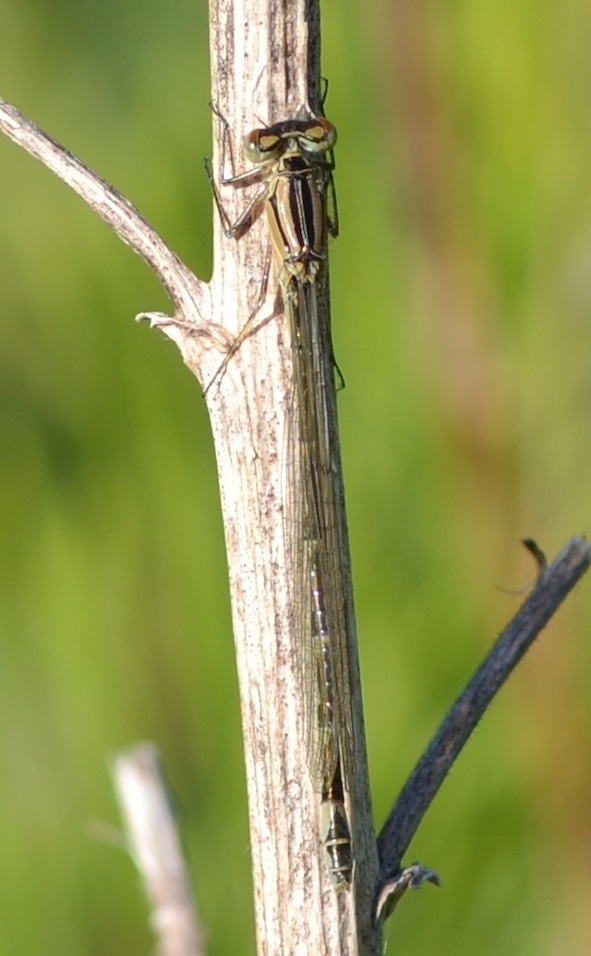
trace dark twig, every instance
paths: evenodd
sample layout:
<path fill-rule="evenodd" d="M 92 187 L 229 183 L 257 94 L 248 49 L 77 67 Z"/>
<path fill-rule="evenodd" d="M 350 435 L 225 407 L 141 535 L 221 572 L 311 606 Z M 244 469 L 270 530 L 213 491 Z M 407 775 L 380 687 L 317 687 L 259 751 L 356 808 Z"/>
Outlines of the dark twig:
<path fill-rule="evenodd" d="M 526 545 L 536 558 L 539 572 L 535 588 L 512 621 L 501 635 L 461 695 L 453 706 L 402 790 L 378 838 L 382 882 L 377 907 L 377 915 L 387 916 L 391 910 L 388 886 L 399 892 L 402 858 L 426 811 L 466 741 L 495 695 L 558 607 L 591 563 L 591 548 L 584 538 L 576 537 L 569 542 L 551 565 L 545 565 L 539 548 L 528 541 Z"/>

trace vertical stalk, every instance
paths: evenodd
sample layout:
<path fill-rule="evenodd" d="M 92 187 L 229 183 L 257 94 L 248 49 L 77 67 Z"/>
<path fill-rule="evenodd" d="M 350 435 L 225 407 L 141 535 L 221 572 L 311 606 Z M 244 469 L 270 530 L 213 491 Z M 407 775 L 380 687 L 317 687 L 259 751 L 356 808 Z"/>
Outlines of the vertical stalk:
<path fill-rule="evenodd" d="M 207 395 L 216 449 L 230 577 L 247 774 L 258 945 L 259 953 L 372 954 L 382 951 L 371 916 L 378 871 L 367 775 L 356 642 L 350 586 L 350 567 L 339 456 L 336 452 L 341 559 L 348 593 L 343 598 L 347 622 L 355 728 L 355 760 L 347 809 L 352 827 L 355 868 L 353 889 L 337 894 L 329 881 L 320 840 L 320 801 L 310 782 L 301 730 L 302 718 L 294 616 L 286 573 L 284 530 L 284 491 L 281 471 L 292 370 L 289 331 L 273 273 L 259 317 L 273 316 L 247 337 Z M 319 10 L 317 1 L 211 0 L 212 101 L 229 123 L 234 172 L 242 171 L 239 146 L 242 136 L 254 127 L 319 110 Z M 264 218 L 256 221 L 238 240 L 227 239 L 215 216 L 214 269 L 211 287 L 213 321 L 224 325 L 231 342 L 244 326 L 259 298 L 268 245 Z M 233 219 L 248 201 L 248 192 L 228 188 L 223 197 Z M 214 172 L 219 173 L 223 127 L 214 114 Z M 335 392 L 328 397 L 332 446 L 338 449 Z M 328 322 L 328 289 L 323 318 Z"/>

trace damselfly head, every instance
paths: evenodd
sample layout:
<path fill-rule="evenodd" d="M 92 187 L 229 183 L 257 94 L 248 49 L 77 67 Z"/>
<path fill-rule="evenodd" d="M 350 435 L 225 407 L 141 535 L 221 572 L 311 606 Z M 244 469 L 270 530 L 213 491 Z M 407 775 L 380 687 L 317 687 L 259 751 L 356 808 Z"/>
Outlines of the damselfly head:
<path fill-rule="evenodd" d="M 309 158 L 312 162 L 316 162 L 333 149 L 337 139 L 337 130 L 326 118 L 316 118 L 308 120 L 291 120 L 283 121 L 268 127 L 253 130 L 244 137 L 243 150 L 246 158 L 253 163 L 268 163 L 278 159 L 283 153 L 297 151 Z"/>

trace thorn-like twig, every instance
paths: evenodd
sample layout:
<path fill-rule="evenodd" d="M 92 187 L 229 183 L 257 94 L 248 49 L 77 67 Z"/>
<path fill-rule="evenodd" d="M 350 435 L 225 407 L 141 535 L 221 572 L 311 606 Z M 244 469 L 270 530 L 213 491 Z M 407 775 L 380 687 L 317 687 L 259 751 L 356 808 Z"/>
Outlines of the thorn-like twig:
<path fill-rule="evenodd" d="M 425 882 L 429 882 L 437 886 L 441 886 L 441 880 L 436 872 L 418 863 L 414 863 L 399 872 L 397 876 L 381 884 L 380 891 L 375 905 L 376 921 L 386 920 L 391 915 L 399 901 L 407 889 L 419 889 Z"/>

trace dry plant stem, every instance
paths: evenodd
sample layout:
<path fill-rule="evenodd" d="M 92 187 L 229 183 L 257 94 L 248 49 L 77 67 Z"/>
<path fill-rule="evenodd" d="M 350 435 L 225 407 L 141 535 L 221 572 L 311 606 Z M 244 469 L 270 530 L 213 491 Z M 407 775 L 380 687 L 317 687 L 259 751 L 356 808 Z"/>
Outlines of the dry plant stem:
<path fill-rule="evenodd" d="M 205 956 L 203 935 L 191 889 L 188 873 L 175 823 L 174 810 L 170 803 L 168 789 L 164 780 L 157 748 L 145 743 L 116 756 L 112 763 L 112 773 L 127 831 L 129 847 L 141 875 L 151 910 L 151 923 L 158 941 L 158 953 L 162 956 Z"/>
<path fill-rule="evenodd" d="M 355 713 L 355 772 L 348 804 L 356 865 L 354 888 L 336 897 L 319 848 L 320 801 L 309 780 L 304 743 L 298 655 L 291 601 L 289 549 L 285 539 L 284 491 L 281 475 L 291 384 L 289 333 L 278 294 L 276 277 L 271 274 L 267 298 L 255 322 L 276 314 L 242 343 L 221 378 L 207 394 L 218 461 L 233 598 L 234 627 L 244 730 L 259 954 L 372 954 L 381 952 L 381 942 L 372 920 L 372 904 L 378 877 L 377 854 L 370 807 L 354 625 L 350 592 L 345 596 Z M 243 136 L 254 127 L 320 111 L 318 0 L 248 0 L 242 3 L 222 0 L 210 4 L 213 103 L 229 123 L 235 174 L 246 169 L 239 146 Z M 216 217 L 212 290 L 214 314 L 228 320 L 235 335 L 243 328 L 259 298 L 268 247 L 266 224 L 261 217 L 237 241 L 226 238 Z M 232 222 L 244 208 L 252 191 L 227 187 L 221 196 Z M 222 124 L 214 116 L 214 173 L 219 179 Z M 348 584 L 350 580 L 346 527 L 342 516 L 342 564 Z M 337 447 L 335 395 L 331 395 L 332 441 Z"/>
<path fill-rule="evenodd" d="M 277 315 L 243 343 L 207 397 L 217 457 L 229 568 L 247 772 L 258 947 L 259 954 L 375 955 L 383 948 L 371 915 L 379 868 L 369 795 L 355 633 L 350 588 L 350 570 L 340 471 L 336 479 L 341 512 L 341 561 L 349 591 L 344 597 L 347 618 L 355 731 L 354 772 L 347 801 L 355 858 L 354 888 L 337 896 L 329 881 L 320 843 L 320 801 L 309 780 L 302 734 L 301 693 L 288 575 L 281 472 L 291 380 L 289 338 L 277 299 L 277 280 L 272 276 L 260 317 Z M 0 102 L 0 128 L 69 184 L 156 272 L 174 303 L 174 315 L 144 314 L 180 347 L 184 361 L 204 386 L 212 380 L 234 338 L 245 325 L 259 296 L 267 246 L 264 223 L 256 222 L 238 242 L 226 239 L 217 221 L 214 234 L 214 275 L 209 286 L 199 281 L 154 232 L 129 201 L 10 106 Z M 230 124 L 233 157 L 239 162 L 241 137 L 254 126 L 320 111 L 319 0 L 212 0 L 210 7 L 212 80 L 212 100 Z M 230 213 L 243 207 L 246 196 L 228 188 L 223 197 Z M 221 124 L 214 116 L 214 171 L 219 172 Z M 332 442 L 336 445 L 336 406 L 332 395 Z"/>
<path fill-rule="evenodd" d="M 402 858 L 421 820 L 463 746 L 495 695 L 510 675 L 529 647 L 562 602 L 591 564 L 591 548 L 584 538 L 571 539 L 551 565 L 545 566 L 539 558 L 539 575 L 535 588 L 493 647 L 461 695 L 452 707 L 436 735 L 429 745 L 400 794 L 380 834 L 378 842 L 383 885 L 400 873 Z"/>

